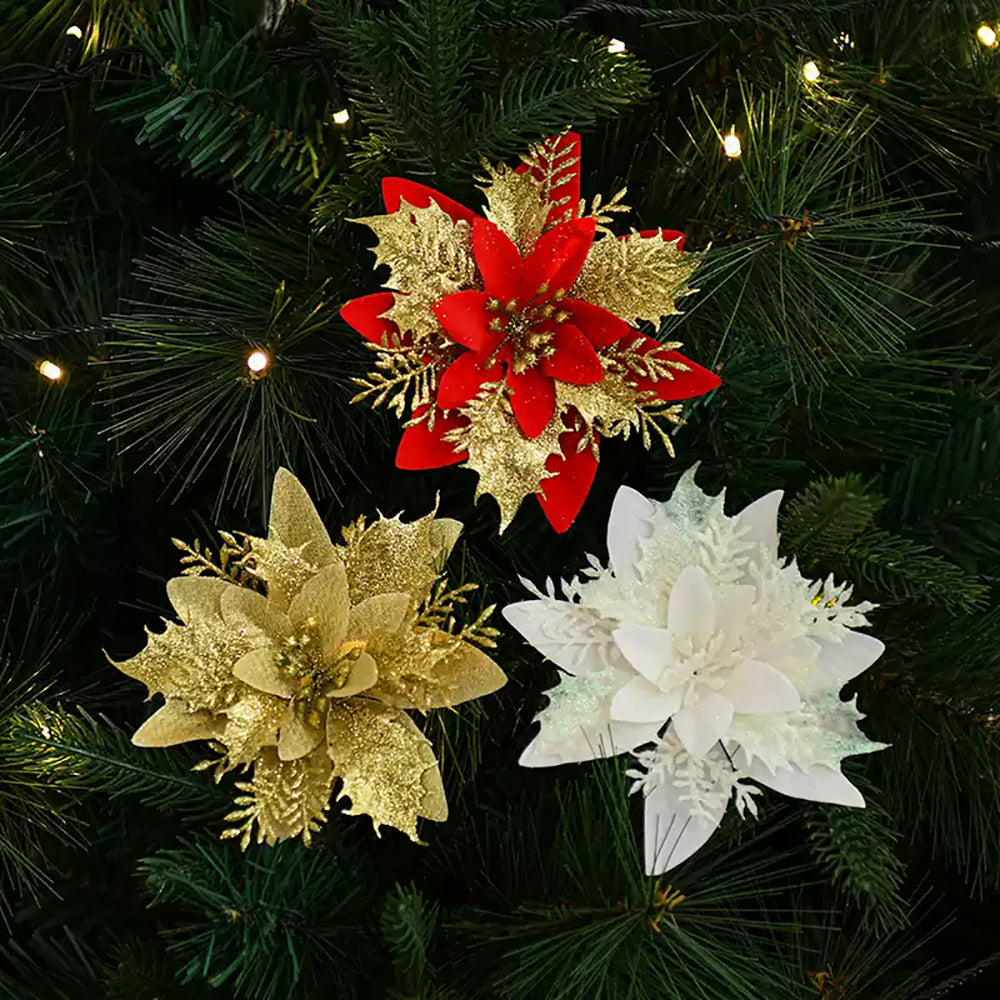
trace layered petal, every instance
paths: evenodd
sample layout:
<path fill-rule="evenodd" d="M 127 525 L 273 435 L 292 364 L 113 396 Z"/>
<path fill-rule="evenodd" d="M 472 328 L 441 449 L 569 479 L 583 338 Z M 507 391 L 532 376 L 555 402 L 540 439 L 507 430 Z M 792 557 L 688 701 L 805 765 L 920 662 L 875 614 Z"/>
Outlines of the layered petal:
<path fill-rule="evenodd" d="M 602 621 L 597 612 L 581 605 L 555 600 L 529 600 L 508 605 L 503 610 L 504 617 L 528 642 L 552 662 L 572 676 L 624 665 L 621 656 L 611 637 L 611 623 Z"/>
<path fill-rule="evenodd" d="M 340 312 L 341 318 L 371 343 L 384 346 L 399 340 L 400 332 L 396 323 L 384 315 L 394 304 L 394 293 L 390 291 L 383 291 L 354 299 L 342 306 Z"/>
<path fill-rule="evenodd" d="M 640 543 L 653 535 L 653 529 L 651 521 L 656 509 L 656 503 L 630 487 L 623 486 L 618 489 L 613 502 L 608 522 L 607 539 L 610 567 L 618 579 L 627 580 L 635 578 L 635 567 L 641 556 Z"/>
<path fill-rule="evenodd" d="M 387 177 L 382 180 L 382 193 L 386 211 L 390 214 L 396 212 L 403 200 L 417 208 L 427 208 L 431 202 L 435 203 L 455 221 L 463 221 L 472 225 L 479 216 L 473 211 L 435 190 L 417 182 L 402 178 Z"/>
<path fill-rule="evenodd" d="M 525 435 L 530 438 L 538 437 L 546 428 L 554 415 L 556 395 L 553 379 L 534 368 L 530 368 L 520 373 L 508 371 L 507 382 L 512 391 L 510 398 L 511 407 L 518 424 Z"/>
<path fill-rule="evenodd" d="M 649 682 L 658 687 L 672 663 L 670 633 L 667 629 L 630 623 L 625 623 L 615 630 L 613 634 L 615 643 L 633 668 Z"/>
<path fill-rule="evenodd" d="M 342 687 L 333 690 L 332 697 L 340 699 L 350 698 L 363 692 L 367 692 L 376 685 L 378 678 L 377 662 L 369 652 L 362 651 L 351 661 L 350 672 L 346 681 Z"/>
<path fill-rule="evenodd" d="M 288 616 L 276 604 L 257 592 L 247 588 L 234 586 L 223 592 L 220 604 L 223 620 L 227 626 L 247 636 L 252 643 L 259 644 L 266 642 L 275 644 L 281 642 L 291 634 L 292 624 Z"/>
<path fill-rule="evenodd" d="M 348 589 L 346 567 L 340 562 L 326 566 L 304 584 L 298 595 L 293 599 L 288 616 L 293 629 L 314 628 L 318 631 L 321 654 L 324 660 L 328 661 L 338 655 L 342 644 L 346 638 L 349 610 Z"/>
<path fill-rule="evenodd" d="M 553 475 L 544 479 L 541 484 L 541 491 L 537 494 L 541 508 L 555 531 L 561 533 L 566 531 L 574 521 L 585 501 L 595 477 L 598 464 L 597 451 L 599 438 L 595 435 L 592 442 L 580 447 L 586 437 L 586 431 L 582 429 L 567 432 L 560 435 L 561 456 L 552 455 L 547 458 L 544 468 Z"/>
<path fill-rule="evenodd" d="M 839 684 L 845 684 L 868 668 L 881 656 L 885 649 L 885 644 L 870 634 L 854 631 L 847 631 L 840 642 L 824 639 L 815 640 L 821 645 L 816 664 L 825 675 Z"/>
<path fill-rule="evenodd" d="M 233 676 L 259 691 L 286 699 L 291 698 L 295 691 L 292 680 L 280 671 L 274 661 L 273 654 L 269 647 L 260 647 L 250 651 L 238 660 L 233 668 Z"/>
<path fill-rule="evenodd" d="M 573 321 L 595 347 L 605 347 L 638 333 L 623 320 L 608 310 L 584 300 L 565 298 L 559 305 L 571 314 Z"/>
<path fill-rule="evenodd" d="M 438 385 L 437 404 L 442 410 L 458 409 L 477 396 L 484 385 L 498 381 L 503 377 L 503 367 L 489 355 L 467 351 L 459 355 L 442 374 Z"/>
<path fill-rule="evenodd" d="M 574 219 L 554 227 L 540 237 L 529 255 L 523 262 L 521 288 L 521 301 L 528 301 L 539 296 L 550 296 L 558 291 L 567 292 L 572 285 L 581 269 L 593 242 L 596 224 L 595 219 Z"/>
<path fill-rule="evenodd" d="M 551 342 L 556 353 L 541 360 L 540 369 L 543 374 L 553 379 L 571 384 L 584 385 L 599 382 L 604 376 L 603 366 L 592 344 L 578 328 L 566 322 L 558 327 Z"/>
<path fill-rule="evenodd" d="M 632 679 L 616 693 L 611 705 L 611 717 L 617 720 L 637 723 L 644 722 L 656 722 L 663 724 L 681 708 L 683 694 L 682 689 L 676 688 L 665 692 L 644 677 L 640 676 Z"/>
<path fill-rule="evenodd" d="M 748 505 L 735 517 L 738 523 L 744 530 L 745 536 L 748 540 L 761 543 L 772 557 L 776 557 L 778 548 L 778 538 L 777 515 L 783 496 L 783 491 L 772 491 Z"/>
<path fill-rule="evenodd" d="M 681 709 L 673 715 L 671 726 L 674 732 L 692 757 L 699 757 L 703 755 L 726 734 L 732 722 L 734 712 L 732 702 L 721 694 L 709 693 L 701 697 L 697 702 Z"/>
<path fill-rule="evenodd" d="M 280 726 L 277 748 L 279 759 L 283 761 L 296 760 L 306 756 L 321 742 L 323 734 L 320 730 L 305 723 L 292 705 L 289 705 Z"/>
<path fill-rule="evenodd" d="M 694 649 L 702 649 L 707 645 L 716 627 L 715 595 L 705 572 L 701 567 L 690 566 L 683 569 L 670 593 L 667 620 L 668 630 L 675 639 L 683 638 L 689 640 Z"/>
<path fill-rule="evenodd" d="M 726 803 L 702 803 L 698 812 L 692 811 L 691 803 L 682 799 L 679 790 L 667 780 L 653 788 L 646 797 L 644 808 L 645 871 L 647 875 L 658 875 L 684 862 L 705 844 L 720 824 L 726 809 Z"/>
<path fill-rule="evenodd" d="M 187 624 L 206 622 L 218 619 L 222 597 L 227 591 L 239 589 L 227 581 L 211 577 L 180 576 L 169 579 L 166 586 L 168 598 L 178 617 Z"/>
<path fill-rule="evenodd" d="M 548 767 L 571 763 L 577 763 L 619 755 L 651 742 L 656 739 L 659 723 L 633 723 L 612 721 L 595 724 L 582 724 L 572 733 L 562 739 L 556 746 L 541 733 L 523 750 L 518 762 L 522 767 Z"/>
<path fill-rule="evenodd" d="M 476 263 L 482 276 L 486 294 L 505 303 L 518 300 L 521 289 L 522 258 L 517 248 L 508 236 L 495 223 L 478 217 L 473 224 L 473 244 Z"/>
<path fill-rule="evenodd" d="M 801 703 L 799 693 L 786 676 L 767 663 L 748 659 L 737 665 L 720 693 L 731 702 L 736 712 L 747 714 L 774 714 L 798 710 Z"/>
<path fill-rule="evenodd" d="M 824 802 L 846 806 L 865 807 L 864 795 L 839 771 L 824 765 L 815 765 L 805 770 L 794 767 L 772 771 L 762 762 L 757 760 L 744 769 L 750 778 L 788 796 L 811 801 Z"/>
<path fill-rule="evenodd" d="M 347 640 L 365 639 L 379 632 L 396 632 L 401 628 L 408 612 L 414 603 L 409 593 L 385 593 L 370 597 L 351 608 L 346 631 Z"/>
<path fill-rule="evenodd" d="M 653 237 L 659 234 L 664 242 L 674 243 L 677 250 L 683 250 L 685 235 L 682 231 L 663 229 L 665 230 L 652 229 L 648 229 L 634 233 L 626 234 L 617 238 L 623 241 L 637 238 L 642 239 Z"/>
<path fill-rule="evenodd" d="M 168 699 L 164 705 L 133 733 L 132 744 L 141 747 L 166 747 L 190 741 L 216 739 L 222 734 L 225 722 L 224 718 L 204 710 L 189 711 L 184 702 L 178 699 Z"/>
<path fill-rule="evenodd" d="M 408 470 L 418 470 L 458 464 L 468 458 L 468 453 L 457 449 L 453 443 L 445 439 L 445 433 L 468 424 L 468 419 L 460 415 L 447 415 L 439 411 L 436 415 L 432 429 L 428 420 L 421 419 L 427 411 L 428 407 L 418 407 L 412 416 L 420 421 L 405 428 L 395 456 L 397 468 Z"/>
<path fill-rule="evenodd" d="M 716 374 L 692 361 L 678 352 L 665 350 L 659 342 L 640 334 L 641 340 L 638 345 L 638 353 L 647 354 L 656 351 L 664 362 L 669 362 L 682 367 L 672 367 L 670 376 L 657 379 L 631 373 L 629 379 L 639 392 L 651 392 L 664 401 L 673 401 L 691 398 L 706 394 L 721 385 L 721 380 Z"/>
<path fill-rule="evenodd" d="M 502 340 L 502 334 L 489 327 L 498 314 L 487 310 L 487 303 L 494 297 L 485 292 L 471 290 L 458 292 L 444 297 L 434 304 L 434 311 L 439 321 L 451 339 L 477 353 L 486 355 L 495 350 Z"/>

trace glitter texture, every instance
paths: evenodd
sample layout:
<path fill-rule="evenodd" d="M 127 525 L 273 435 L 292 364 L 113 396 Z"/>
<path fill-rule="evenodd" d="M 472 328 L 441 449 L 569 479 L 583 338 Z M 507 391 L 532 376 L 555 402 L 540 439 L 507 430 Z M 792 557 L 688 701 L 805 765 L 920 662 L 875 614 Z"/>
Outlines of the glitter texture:
<path fill-rule="evenodd" d="M 778 557 L 777 513 L 781 494 L 768 494 L 734 516 L 725 515 L 723 494 L 713 498 L 697 488 L 693 469 L 683 475 L 669 501 L 657 504 L 624 487 L 617 494 L 608 527 L 609 566 L 593 558 L 577 579 L 561 583 L 562 599 L 551 581 L 544 592 L 532 587 L 537 598 L 506 607 L 504 616 L 535 647 L 566 672 L 539 716 L 540 732 L 521 757 L 525 766 L 546 766 L 608 754 L 604 731 L 612 734 L 612 752 L 632 751 L 641 768 L 629 772 L 646 798 L 647 868 L 654 875 L 684 860 L 710 838 L 732 798 L 740 814 L 756 815 L 756 782 L 797 797 L 862 807 L 864 799 L 839 771 L 843 758 L 884 749 L 857 728 L 863 714 L 838 696 L 841 688 L 875 661 L 885 648 L 877 639 L 853 630 L 867 624 L 868 602 L 850 604 L 850 587 L 830 579 L 811 583 Z"/>
<path fill-rule="evenodd" d="M 455 705 L 497 690 L 507 678 L 480 646 L 492 646 L 496 631 L 485 624 L 490 608 L 470 625 L 459 625 L 454 611 L 472 585 L 449 591 L 441 573 L 463 525 L 430 515 L 409 523 L 382 517 L 367 526 L 362 519 L 344 529 L 344 544 L 334 546 L 303 486 L 285 469 L 276 475 L 267 539 L 248 537 L 249 557 L 242 568 L 268 584 L 266 596 L 235 579 L 186 576 L 169 581 L 168 593 L 182 624 L 167 623 L 164 633 L 151 633 L 145 650 L 116 667 L 168 700 L 133 736 L 139 746 L 166 746 L 191 740 L 209 740 L 223 755 L 213 762 L 218 776 L 232 769 L 252 768 L 251 780 L 236 783 L 241 792 L 224 836 L 273 843 L 299 834 L 306 842 L 324 820 L 334 780 L 340 778 L 354 814 L 371 814 L 376 826 L 395 825 L 415 840 L 418 815 L 442 821 L 448 813 L 433 748 L 402 709 L 424 710 Z"/>

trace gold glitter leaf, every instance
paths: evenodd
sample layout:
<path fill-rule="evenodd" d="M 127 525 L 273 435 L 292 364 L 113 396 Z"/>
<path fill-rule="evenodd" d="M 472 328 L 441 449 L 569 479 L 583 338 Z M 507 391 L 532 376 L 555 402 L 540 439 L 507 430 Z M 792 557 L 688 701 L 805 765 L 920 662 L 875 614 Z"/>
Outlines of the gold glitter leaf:
<path fill-rule="evenodd" d="M 629 323 L 644 319 L 658 325 L 663 316 L 677 314 L 676 299 L 693 291 L 686 285 L 699 263 L 700 254 L 683 252 L 673 243 L 663 241 L 659 231 L 650 237 L 641 237 L 635 232 L 623 239 L 604 236 L 594 242 L 575 283 L 570 292 L 570 297 L 583 299 L 610 311 Z"/>
<path fill-rule="evenodd" d="M 486 196 L 489 208 L 483 213 L 511 238 L 524 257 L 528 254 L 543 231 L 551 205 L 542 200 L 542 187 L 530 171 L 519 173 L 505 164 L 500 164 L 495 167 L 484 160 L 482 164 L 485 176 L 481 178 L 480 188 Z"/>
<path fill-rule="evenodd" d="M 467 222 L 454 220 L 433 201 L 425 208 L 417 208 L 402 200 L 399 209 L 394 213 L 351 220 L 369 227 L 380 240 L 374 250 L 378 265 L 388 265 L 392 272 L 384 287 L 396 290 L 393 304 L 384 315 L 396 323 L 402 332 L 411 332 L 416 339 L 438 330 L 438 322 L 431 306 L 438 300 L 457 291 L 481 287 L 472 248 L 472 228 Z"/>
<path fill-rule="evenodd" d="M 379 680 L 371 695 L 399 708 L 415 708 L 425 712 L 434 708 L 449 707 L 495 692 L 507 681 L 503 671 L 484 653 L 458 636 L 437 628 L 417 628 L 392 636 L 381 636 L 377 646 L 373 644 L 368 647 L 379 664 Z"/>
<path fill-rule="evenodd" d="M 556 415 L 537 438 L 529 439 L 521 433 L 505 396 L 495 391 L 477 398 L 463 408 L 463 414 L 470 418 L 469 424 L 447 432 L 445 438 L 455 444 L 458 449 L 468 451 L 468 458 L 462 465 L 479 473 L 476 500 L 483 494 L 494 496 L 500 508 L 500 534 L 504 531 L 515 515 L 525 497 L 540 490 L 542 480 L 553 475 L 544 468 L 549 456 L 560 454 L 559 436 L 565 429 Z"/>
<path fill-rule="evenodd" d="M 331 706 L 327 723 L 327 741 L 335 773 L 343 782 L 342 794 L 350 798 L 352 806 L 346 811 L 352 815 L 365 814 L 371 816 L 377 833 L 382 825 L 394 826 L 418 843 L 416 824 L 418 815 L 439 821 L 447 819 L 447 806 L 439 769 L 431 744 L 405 713 L 382 703 L 357 698 Z"/>
<path fill-rule="evenodd" d="M 295 476 L 286 469 L 280 467 L 275 477 L 267 539 L 247 537 L 257 573 L 267 584 L 269 601 L 282 611 L 287 610 L 292 600 L 306 582 L 323 567 L 337 560 L 336 551 L 309 495 Z"/>
<path fill-rule="evenodd" d="M 165 747 L 189 741 L 214 739 L 219 737 L 223 728 L 222 720 L 211 713 L 203 710 L 191 712 L 180 699 L 168 699 L 165 704 L 155 713 L 133 734 L 132 741 L 134 745 L 142 747 Z"/>
<path fill-rule="evenodd" d="M 399 518 L 382 518 L 366 527 L 363 518 L 343 530 L 345 544 L 338 552 L 347 569 L 348 589 L 351 603 L 355 604 L 372 594 L 391 593 L 408 593 L 418 605 L 427 598 L 462 530 L 462 523 L 455 520 L 435 517 L 434 512 L 406 524 Z"/>
<path fill-rule="evenodd" d="M 232 666 L 250 647 L 250 643 L 225 624 L 219 608 L 221 595 L 235 585 L 222 580 L 203 577 L 178 577 L 168 582 L 168 592 L 185 625 L 166 622 L 165 632 L 159 633 L 148 632 L 147 646 L 135 656 L 121 663 L 111 661 L 120 671 L 146 684 L 150 694 L 161 693 L 168 697 L 182 700 L 190 710 L 204 709 L 217 714 L 236 701 L 246 687 L 232 675 Z"/>
<path fill-rule="evenodd" d="M 311 754 L 292 761 L 281 761 L 273 748 L 264 749 L 257 759 L 252 782 L 237 783 L 237 787 L 248 794 L 235 799 L 241 808 L 229 814 L 225 820 L 239 824 L 223 833 L 224 838 L 239 837 L 244 851 L 249 844 L 254 825 L 257 824 L 257 842 L 273 845 L 279 841 L 300 835 L 307 846 L 311 843 L 311 835 L 325 822 L 333 781 L 333 770 L 325 749 L 322 745 Z"/>
<path fill-rule="evenodd" d="M 225 728 L 220 738 L 227 748 L 229 765 L 235 767 L 251 763 L 264 747 L 276 745 L 279 728 L 287 709 L 287 702 L 281 698 L 258 691 L 247 686 L 247 695 L 225 710 Z"/>

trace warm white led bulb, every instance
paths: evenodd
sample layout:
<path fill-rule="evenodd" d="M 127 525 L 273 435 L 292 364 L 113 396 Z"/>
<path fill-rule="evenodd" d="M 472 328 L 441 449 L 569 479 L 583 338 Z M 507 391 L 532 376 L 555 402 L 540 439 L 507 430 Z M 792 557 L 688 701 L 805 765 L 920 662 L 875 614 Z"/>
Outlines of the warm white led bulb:
<path fill-rule="evenodd" d="M 260 373 L 268 366 L 269 362 L 268 356 L 264 351 L 256 350 L 249 355 L 246 362 L 248 369 L 254 373 Z"/>
<path fill-rule="evenodd" d="M 621 40 L 614 38 L 608 40 L 607 49 L 607 53 L 618 55 L 625 53 L 626 49 L 625 43 Z"/>
<path fill-rule="evenodd" d="M 81 40 L 83 34 L 82 30 L 79 26 L 71 25 L 65 32 L 66 36 L 71 36 Z"/>
<path fill-rule="evenodd" d="M 984 23 L 977 29 L 976 36 L 980 43 L 986 47 L 995 47 L 997 43 L 997 34 L 993 27 Z"/>
<path fill-rule="evenodd" d="M 805 62 L 802 68 L 802 75 L 804 80 L 809 83 L 814 83 L 820 78 L 821 72 L 819 67 L 813 59 Z"/>
<path fill-rule="evenodd" d="M 38 370 L 43 377 L 51 381 L 58 381 L 63 375 L 63 369 L 56 363 L 49 360 L 43 360 L 38 366 Z"/>
<path fill-rule="evenodd" d="M 740 158 L 742 151 L 741 142 L 739 137 L 735 132 L 735 127 L 733 126 L 728 134 L 723 137 L 723 146 L 725 155 L 731 159 Z"/>
<path fill-rule="evenodd" d="M 335 124 L 339 125 L 343 125 L 347 124 L 350 118 L 350 111 L 345 107 L 333 112 L 332 119 Z"/>

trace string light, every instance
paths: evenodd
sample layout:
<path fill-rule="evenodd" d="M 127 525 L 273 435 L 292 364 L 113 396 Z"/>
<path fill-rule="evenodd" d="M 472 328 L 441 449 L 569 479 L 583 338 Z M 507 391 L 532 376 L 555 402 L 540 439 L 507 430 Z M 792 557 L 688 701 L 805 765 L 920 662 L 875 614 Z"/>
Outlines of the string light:
<path fill-rule="evenodd" d="M 609 54 L 620 55 L 626 53 L 626 46 L 623 41 L 612 37 L 608 42 L 607 47 L 607 51 Z"/>
<path fill-rule="evenodd" d="M 77 39 L 82 39 L 83 32 L 79 26 L 71 25 L 65 32 L 66 36 L 71 36 Z"/>
<path fill-rule="evenodd" d="M 855 44 L 849 33 L 845 31 L 833 39 L 833 42 L 836 48 L 842 52 L 851 49 L 855 48 Z"/>
<path fill-rule="evenodd" d="M 802 75 L 804 80 L 808 83 L 814 83 L 819 80 L 821 73 L 820 68 L 814 60 L 810 60 L 805 62 L 802 68 Z"/>
<path fill-rule="evenodd" d="M 341 126 L 346 125 L 350 119 L 350 113 L 347 107 L 345 106 L 333 112 L 332 119 L 335 124 Z"/>
<path fill-rule="evenodd" d="M 264 371 L 268 365 L 270 360 L 267 354 L 261 350 L 255 350 L 247 357 L 246 364 L 248 369 L 253 373 L 258 374 Z"/>
<path fill-rule="evenodd" d="M 49 360 L 43 360 L 38 365 L 38 370 L 43 377 L 51 381 L 57 381 L 63 377 L 63 370 L 59 364 Z"/>
<path fill-rule="evenodd" d="M 984 23 L 979 26 L 976 33 L 976 37 L 982 45 L 989 48 L 994 48 L 997 44 L 997 35 L 995 29 L 988 24 Z"/>
<path fill-rule="evenodd" d="M 728 158 L 733 159 L 739 158 L 742 153 L 742 148 L 740 138 L 735 132 L 735 126 L 732 126 L 730 132 L 723 137 L 723 146 L 725 154 Z"/>

